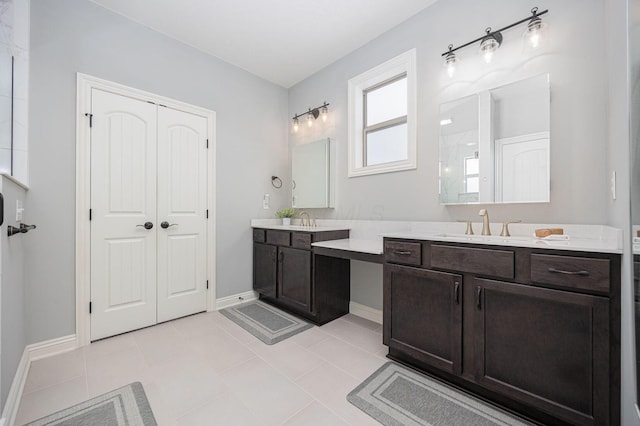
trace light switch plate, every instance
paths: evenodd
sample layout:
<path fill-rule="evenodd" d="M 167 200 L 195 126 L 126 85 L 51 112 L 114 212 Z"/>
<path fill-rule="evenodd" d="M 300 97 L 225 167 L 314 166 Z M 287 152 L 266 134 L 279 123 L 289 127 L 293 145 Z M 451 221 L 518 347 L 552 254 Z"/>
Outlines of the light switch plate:
<path fill-rule="evenodd" d="M 22 200 L 17 200 L 16 203 L 16 221 L 18 222 L 22 221 L 24 209 Z"/>
<path fill-rule="evenodd" d="M 269 194 L 265 194 L 263 198 L 263 209 L 269 209 L 270 207 L 270 196 Z"/>
<path fill-rule="evenodd" d="M 612 173 L 611 181 L 611 185 L 612 199 L 615 200 L 616 200 L 616 173 L 614 170 Z"/>

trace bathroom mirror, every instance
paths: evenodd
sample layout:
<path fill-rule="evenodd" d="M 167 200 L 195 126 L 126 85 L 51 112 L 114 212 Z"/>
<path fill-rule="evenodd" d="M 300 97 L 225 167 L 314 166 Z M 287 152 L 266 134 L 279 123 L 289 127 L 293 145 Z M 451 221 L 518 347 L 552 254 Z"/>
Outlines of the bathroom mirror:
<path fill-rule="evenodd" d="M 440 107 L 440 129 L 439 190 L 441 204 L 514 203 L 550 202 L 550 91 L 548 74 L 543 74 L 444 103 Z"/>
<path fill-rule="evenodd" d="M 305 144 L 294 145 L 291 152 L 292 164 L 292 208 L 334 208 L 334 163 L 335 155 L 334 142 L 327 138 Z"/>

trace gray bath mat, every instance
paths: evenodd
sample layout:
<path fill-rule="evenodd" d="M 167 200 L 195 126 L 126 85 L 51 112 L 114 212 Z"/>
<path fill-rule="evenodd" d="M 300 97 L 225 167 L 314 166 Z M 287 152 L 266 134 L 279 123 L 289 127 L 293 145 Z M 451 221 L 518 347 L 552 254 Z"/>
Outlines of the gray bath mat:
<path fill-rule="evenodd" d="M 37 426 L 48 425 L 71 426 L 97 425 L 104 426 L 157 426 L 156 422 L 147 399 L 141 383 L 136 382 L 99 396 L 30 423 L 25 426 Z"/>
<path fill-rule="evenodd" d="M 259 301 L 253 301 L 244 304 L 224 309 L 220 312 L 234 322 L 265 343 L 269 345 L 276 343 L 312 327 L 312 324 L 297 318 L 263 302 Z"/>
<path fill-rule="evenodd" d="M 375 372 L 347 396 L 348 401 L 384 425 L 412 426 L 416 425 L 427 426 L 496 426 L 532 426 L 530 424 L 449 387 L 392 362 L 388 362 Z"/>

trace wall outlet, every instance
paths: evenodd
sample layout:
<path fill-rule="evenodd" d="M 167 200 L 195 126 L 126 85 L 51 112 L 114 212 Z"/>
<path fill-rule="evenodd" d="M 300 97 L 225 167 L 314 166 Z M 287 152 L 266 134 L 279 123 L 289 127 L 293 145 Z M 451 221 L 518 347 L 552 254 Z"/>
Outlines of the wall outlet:
<path fill-rule="evenodd" d="M 16 221 L 19 222 L 23 220 L 23 215 L 24 209 L 22 200 L 17 200 L 16 203 Z"/>
<path fill-rule="evenodd" d="M 263 198 L 263 209 L 269 209 L 270 207 L 270 196 L 269 194 L 265 194 Z"/>
<path fill-rule="evenodd" d="M 616 200 L 616 173 L 614 170 L 612 173 L 611 181 L 611 185 L 612 199 L 615 200 Z"/>

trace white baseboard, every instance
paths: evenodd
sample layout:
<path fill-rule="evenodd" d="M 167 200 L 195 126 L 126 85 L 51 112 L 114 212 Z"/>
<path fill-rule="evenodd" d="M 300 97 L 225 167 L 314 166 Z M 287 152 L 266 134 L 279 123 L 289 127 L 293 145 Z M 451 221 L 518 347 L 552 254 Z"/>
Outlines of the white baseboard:
<path fill-rule="evenodd" d="M 216 299 L 215 309 L 218 310 L 226 308 L 258 299 L 258 293 L 251 291 L 241 293 L 234 295 Z"/>
<path fill-rule="evenodd" d="M 349 301 L 349 312 L 354 315 L 374 322 L 379 324 L 383 324 L 383 314 L 382 310 L 375 309 L 352 301 Z"/>
<path fill-rule="evenodd" d="M 62 337 L 28 345 L 25 348 L 19 363 L 2 412 L 2 419 L 0 419 L 0 426 L 5 424 L 8 426 L 14 425 L 30 366 L 31 362 L 73 350 L 78 347 L 76 335 L 71 335 Z"/>

